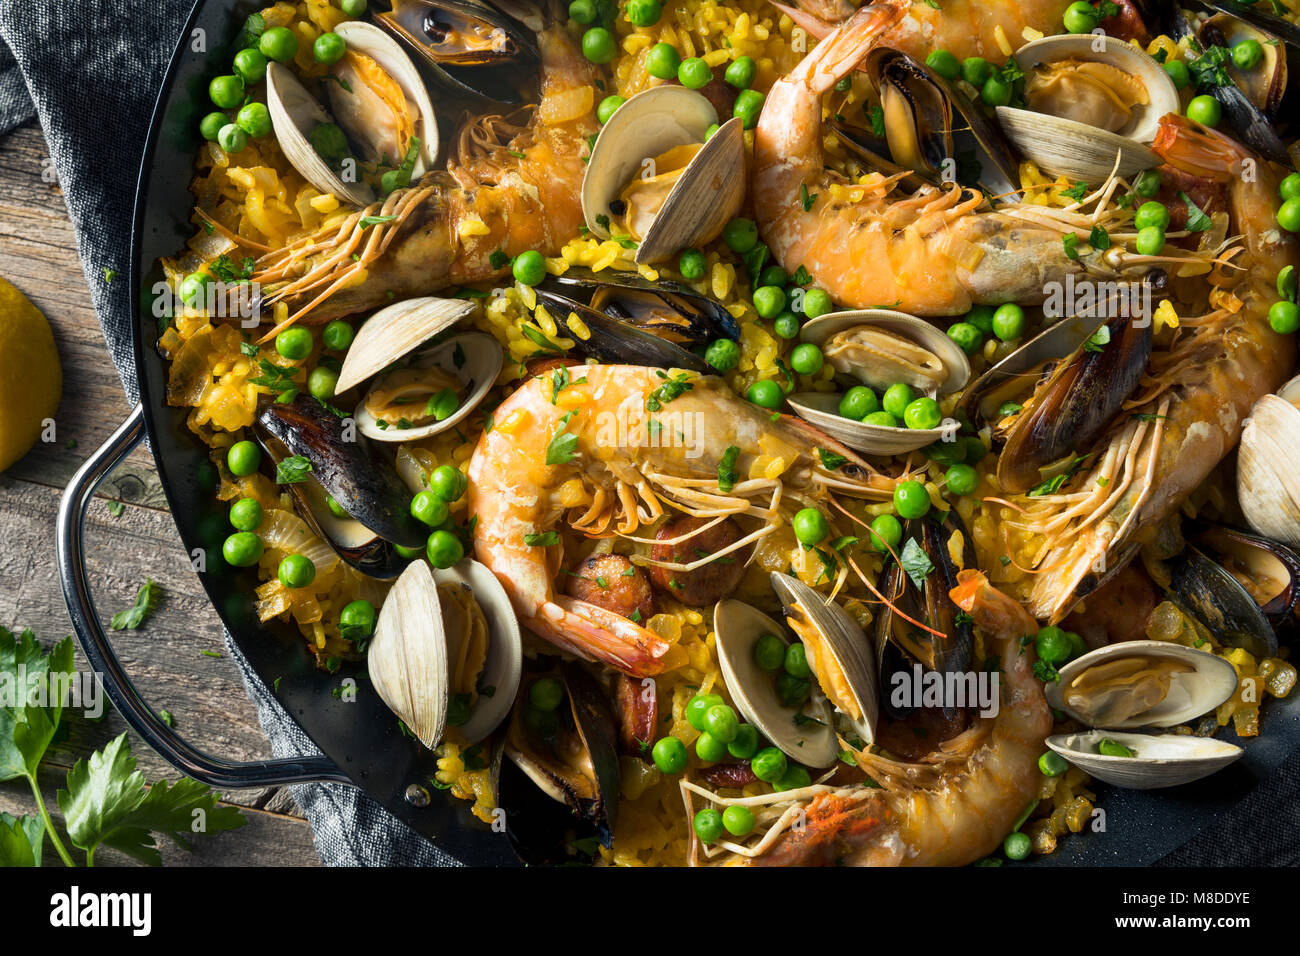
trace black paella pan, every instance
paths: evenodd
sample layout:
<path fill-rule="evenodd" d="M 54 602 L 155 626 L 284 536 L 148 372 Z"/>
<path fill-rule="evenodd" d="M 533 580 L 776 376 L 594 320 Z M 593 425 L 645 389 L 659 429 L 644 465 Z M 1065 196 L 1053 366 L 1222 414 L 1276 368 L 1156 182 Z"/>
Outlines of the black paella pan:
<path fill-rule="evenodd" d="M 180 36 L 154 109 L 140 169 L 135 206 L 130 275 L 135 291 L 132 346 L 141 402 L 114 435 L 92 455 L 67 486 L 58 516 L 57 543 L 61 580 L 75 631 L 92 668 L 102 675 L 107 693 L 135 732 L 181 772 L 220 789 L 330 781 L 357 786 L 444 851 L 473 866 L 511 865 L 518 862 L 506 838 L 469 814 L 470 804 L 428 784 L 436 768 L 432 754 L 400 732 L 391 713 L 375 694 L 358 693 L 354 702 L 335 697 L 341 680 L 362 670 L 346 664 L 337 675 L 318 669 L 294 627 L 276 622 L 260 625 L 252 609 L 256 570 L 221 566 L 200 574 L 202 584 L 237 647 L 290 715 L 322 751 L 322 756 L 238 763 L 204 753 L 177 736 L 138 693 L 115 654 L 92 601 L 84 559 L 84 516 L 96 488 L 140 441 L 147 439 L 186 551 L 219 547 L 227 514 L 214 495 L 216 476 L 203 443 L 185 426 L 186 410 L 166 405 L 166 363 L 155 347 L 159 329 L 149 307 L 148 290 L 163 277 L 157 260 L 176 253 L 192 235 L 190 183 L 206 86 L 248 16 L 262 4 L 229 0 L 198 0 Z M 1033 859 L 1031 865 L 1149 865 L 1183 845 L 1246 798 L 1300 746 L 1300 693 L 1270 703 L 1263 709 L 1260 737 L 1240 742 L 1247 754 L 1226 770 L 1195 784 L 1162 791 L 1115 790 L 1099 784 L 1105 829 L 1064 839 L 1057 853 Z M 190 50 L 195 29 L 206 32 L 208 54 Z"/>

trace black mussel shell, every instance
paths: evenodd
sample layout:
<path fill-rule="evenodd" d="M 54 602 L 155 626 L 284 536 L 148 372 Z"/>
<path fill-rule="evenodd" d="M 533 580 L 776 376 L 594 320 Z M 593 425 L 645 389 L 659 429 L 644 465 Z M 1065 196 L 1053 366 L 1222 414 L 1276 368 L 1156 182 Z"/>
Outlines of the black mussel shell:
<path fill-rule="evenodd" d="M 1297 626 L 1297 611 L 1300 607 L 1300 555 L 1286 545 L 1239 528 L 1207 523 L 1191 535 L 1191 540 L 1202 552 L 1222 566 L 1246 589 L 1275 630 L 1290 632 Z"/>
<path fill-rule="evenodd" d="M 1206 626 L 1217 640 L 1229 646 L 1243 648 L 1258 659 L 1276 656 L 1278 649 L 1277 637 L 1258 604 L 1238 581 L 1225 569 L 1193 545 L 1188 545 L 1183 554 L 1168 562 L 1171 577 L 1168 591 L 1171 600 Z"/>
<path fill-rule="evenodd" d="M 719 338 L 739 339 L 739 324 L 724 305 L 681 283 L 666 278 L 652 282 L 638 273 L 605 271 L 599 273 L 576 266 L 559 276 L 548 277 L 543 287 L 638 327 L 681 343 L 705 344 Z"/>
<path fill-rule="evenodd" d="M 538 287 L 536 291 L 538 299 L 551 313 L 557 324 L 563 327 L 569 313 L 576 313 L 589 330 L 589 336 L 585 339 L 573 336 L 575 343 L 573 351 L 606 364 L 625 364 L 689 370 L 701 374 L 712 374 L 714 370 L 700 357 L 666 338 L 643 330 L 620 319 L 614 318 L 558 293 Z"/>

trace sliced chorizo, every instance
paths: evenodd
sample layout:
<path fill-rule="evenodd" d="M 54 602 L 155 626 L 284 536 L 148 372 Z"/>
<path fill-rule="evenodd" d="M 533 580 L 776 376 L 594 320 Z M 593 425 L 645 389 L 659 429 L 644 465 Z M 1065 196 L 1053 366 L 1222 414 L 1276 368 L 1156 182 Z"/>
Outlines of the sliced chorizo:
<path fill-rule="evenodd" d="M 740 585 L 751 548 L 747 546 L 688 571 L 651 566 L 650 577 L 655 586 L 682 604 L 693 607 L 707 607 L 730 596 Z M 676 544 L 664 543 L 690 534 L 715 519 L 680 516 L 664 523 L 656 533 L 657 544 L 652 549 L 653 560 L 681 564 L 689 564 L 714 554 L 733 544 L 742 537 L 741 529 L 733 520 L 727 519 Z"/>
<path fill-rule="evenodd" d="M 625 555 L 607 554 L 592 554 L 582 561 L 566 577 L 565 592 L 576 599 L 596 605 L 619 615 L 643 622 L 654 614 L 654 597 L 650 582 L 644 571 L 634 565 Z"/>

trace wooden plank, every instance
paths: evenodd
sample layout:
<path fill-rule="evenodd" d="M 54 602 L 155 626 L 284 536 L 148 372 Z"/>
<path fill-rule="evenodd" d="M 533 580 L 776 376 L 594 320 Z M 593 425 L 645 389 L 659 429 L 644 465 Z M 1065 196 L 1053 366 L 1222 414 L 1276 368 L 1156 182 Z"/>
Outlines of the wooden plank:
<path fill-rule="evenodd" d="M 107 438 L 130 411 L 105 346 L 76 248 L 75 236 L 58 183 L 43 180 L 48 152 L 40 127 L 31 122 L 0 140 L 0 273 L 22 291 L 46 314 L 52 325 L 64 372 L 64 397 L 56 416 L 55 441 L 38 445 L 8 472 L 9 476 L 61 489 L 90 452 Z M 148 452 L 140 448 L 130 457 L 121 472 L 105 488 L 105 494 L 150 507 L 167 507 Z M 112 267 L 123 273 L 115 281 L 126 282 L 128 238 L 124 236 Z"/>

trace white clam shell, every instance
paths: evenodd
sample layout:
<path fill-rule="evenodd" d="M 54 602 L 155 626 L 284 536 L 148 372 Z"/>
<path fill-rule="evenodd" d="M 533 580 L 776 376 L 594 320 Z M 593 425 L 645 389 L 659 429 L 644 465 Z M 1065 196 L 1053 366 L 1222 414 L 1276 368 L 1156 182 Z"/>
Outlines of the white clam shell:
<path fill-rule="evenodd" d="M 361 326 L 345 356 L 335 390 L 342 393 L 369 378 L 474 312 L 477 306 L 470 300 L 423 297 L 396 302 L 376 312 Z"/>
<path fill-rule="evenodd" d="M 639 263 L 661 262 L 685 248 L 702 245 L 717 237 L 743 205 L 746 186 L 746 161 L 741 120 L 732 118 L 709 139 L 707 128 L 720 120 L 714 108 L 702 94 L 679 86 L 659 86 L 634 95 L 614 113 L 598 135 L 584 175 L 581 202 L 588 230 L 604 240 L 611 235 L 600 219 L 610 216 L 609 206 L 635 177 L 642 175 L 646 162 L 673 148 L 691 144 L 705 144 L 680 175 L 636 249 L 635 260 Z"/>
<path fill-rule="evenodd" d="M 404 429 L 391 427 L 383 428 L 367 409 L 364 398 L 354 411 L 353 416 L 359 430 L 368 437 L 378 441 L 405 442 L 420 440 L 453 428 L 479 405 L 496 380 L 503 363 L 503 351 L 492 335 L 474 332 L 455 336 L 428 350 L 412 364 L 417 367 L 427 368 L 436 367 L 470 387 L 456 411 L 445 419 L 421 426 Z M 382 386 L 383 376 L 379 376 L 371 390 Z M 463 358 L 461 365 L 457 366 L 458 349 Z"/>
<path fill-rule="evenodd" d="M 828 767 L 836 761 L 839 749 L 831 724 L 831 707 L 824 698 L 809 703 L 803 710 L 821 723 L 795 722 L 799 709 L 782 705 L 775 689 L 775 675 L 763 671 L 754 659 L 754 646 L 763 635 L 774 634 L 788 647 L 790 640 L 784 627 L 762 612 L 738 600 L 728 599 L 717 603 L 714 612 L 714 628 L 719 662 L 728 691 L 744 718 L 777 747 L 799 763 L 815 768 Z"/>
<path fill-rule="evenodd" d="M 468 558 L 452 569 L 433 572 L 424 560 L 413 561 L 397 580 L 383 603 L 367 656 L 369 678 L 382 699 L 426 747 L 435 748 L 444 737 L 450 693 L 450 665 L 458 650 L 445 630 L 437 585 L 449 582 L 467 584 L 482 609 L 489 626 L 489 644 L 481 684 L 495 688 L 492 695 L 480 694 L 467 722 L 458 729 L 471 745 L 483 739 L 507 717 L 517 694 L 522 664 L 522 649 L 518 623 L 502 585 L 486 567 Z"/>
<path fill-rule="evenodd" d="M 1176 786 L 1199 780 L 1231 764 L 1244 754 L 1243 748 L 1213 738 L 1174 734 L 1156 735 L 1094 730 L 1083 733 L 1053 735 L 1045 741 L 1050 749 L 1091 775 L 1115 786 L 1131 789 L 1153 789 Z M 1096 752 L 1097 744 L 1104 739 L 1110 739 L 1134 751 L 1135 757 L 1106 756 Z"/>
<path fill-rule="evenodd" d="M 1147 89 L 1149 104 L 1135 107 L 1132 119 L 1117 134 L 1083 123 L 1025 109 L 1001 106 L 996 111 L 999 122 L 1016 147 L 1045 172 L 1097 184 L 1111 174 L 1119 157 L 1118 175 L 1128 177 L 1162 162 L 1150 148 L 1163 114 L 1180 111 L 1179 93 L 1161 64 L 1144 52 L 1116 38 L 1091 34 L 1047 36 L 1023 45 L 1014 56 L 1021 69 L 1029 73 L 1036 64 L 1071 59 L 1109 63 L 1141 79 Z"/>
<path fill-rule="evenodd" d="M 1300 548 L 1300 410 L 1289 399 L 1300 400 L 1300 377 L 1284 384 L 1277 394 L 1263 396 L 1256 402 L 1244 424 L 1239 447 L 1237 477 L 1238 498 L 1246 523 L 1260 535 Z"/>

